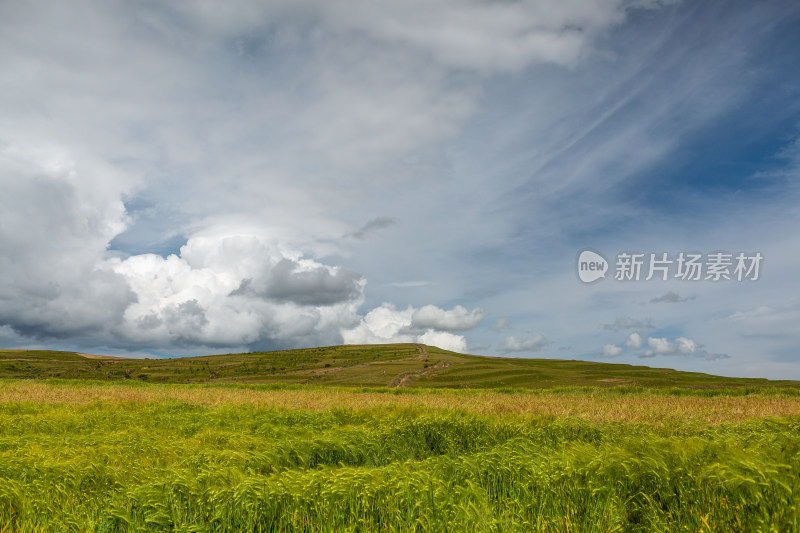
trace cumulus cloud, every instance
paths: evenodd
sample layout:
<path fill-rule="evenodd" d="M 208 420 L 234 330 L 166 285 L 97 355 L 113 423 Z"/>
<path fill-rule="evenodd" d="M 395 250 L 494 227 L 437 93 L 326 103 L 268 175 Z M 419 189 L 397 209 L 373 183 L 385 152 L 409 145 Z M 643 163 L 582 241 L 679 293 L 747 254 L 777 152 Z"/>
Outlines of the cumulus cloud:
<path fill-rule="evenodd" d="M 382 305 L 373 309 L 367 313 L 356 327 L 342 331 L 342 335 L 346 344 L 369 344 L 414 342 L 414 336 L 404 333 L 410 325 L 414 309 L 410 306 L 404 310 L 398 310 L 392 303 L 383 303 Z"/>
<path fill-rule="evenodd" d="M 419 310 L 410 306 L 403 310 L 398 310 L 393 304 L 384 303 L 366 314 L 357 326 L 349 329 L 342 329 L 341 334 L 346 344 L 368 344 L 416 342 L 432 345 L 444 349 L 465 353 L 467 349 L 466 340 L 463 336 L 432 327 L 437 324 L 448 326 L 454 324 L 446 320 L 442 321 L 431 321 L 424 329 L 418 324 L 414 326 L 414 318 Z M 449 312 L 438 308 L 429 309 L 424 316 L 445 317 L 462 316 L 458 307 Z"/>
<path fill-rule="evenodd" d="M 621 355 L 624 351 L 622 347 L 617 346 L 613 344 L 607 344 L 603 346 L 602 357 L 615 357 Z"/>
<path fill-rule="evenodd" d="M 260 278 L 247 278 L 232 294 L 255 294 L 267 299 L 290 302 L 300 305 L 316 305 L 323 306 L 359 299 L 364 283 L 363 276 L 350 270 L 339 267 L 332 267 L 309 261 L 298 262 L 290 259 L 282 258 Z"/>
<path fill-rule="evenodd" d="M 500 353 L 507 353 L 537 352 L 547 345 L 547 340 L 543 335 L 539 334 L 531 338 L 525 339 L 519 339 L 514 336 L 507 337 L 500 346 Z"/>
<path fill-rule="evenodd" d="M 633 349 L 639 349 L 643 346 L 644 338 L 637 332 L 633 332 L 635 333 L 630 334 L 627 339 L 625 344 L 628 348 Z"/>
<path fill-rule="evenodd" d="M 126 256 L 107 252 L 108 243 L 127 228 L 128 218 L 122 199 L 131 181 L 85 154 L 79 165 L 70 149 L 54 146 L 30 147 L 7 144 L 0 146 L 0 239 L 5 253 L 0 258 L 5 282 L 0 287 L 0 324 L 17 342 L 27 338 L 47 340 L 91 336 L 94 343 L 115 346 L 157 348 L 168 351 L 170 347 L 191 346 L 226 347 L 288 347 L 302 345 L 336 344 L 342 341 L 341 330 L 358 325 L 360 318 L 355 311 L 363 300 L 364 277 L 355 271 L 301 257 L 302 253 L 261 232 L 222 227 L 193 233 L 178 253 L 163 257 L 152 254 Z M 462 329 L 481 316 L 480 309 L 471 313 L 425 308 L 419 320 L 432 324 L 419 335 L 442 346 L 463 351 L 466 345 L 463 338 L 434 331 L 435 327 Z M 412 327 L 410 314 L 403 327 Z"/>
<path fill-rule="evenodd" d="M 691 339 L 684 337 L 680 337 L 676 339 L 678 353 L 685 355 L 690 355 L 694 354 L 697 350 L 697 346 L 696 342 Z"/>
<path fill-rule="evenodd" d="M 729 354 L 719 353 L 712 354 L 701 348 L 695 340 L 685 337 L 679 337 L 670 342 L 666 337 L 648 337 L 647 342 L 650 349 L 639 355 L 639 357 L 654 357 L 659 355 L 676 356 L 691 356 L 700 358 L 711 361 L 730 358 Z M 638 340 L 641 347 L 641 338 Z M 630 345 L 629 347 L 635 347 Z"/>
<path fill-rule="evenodd" d="M 488 314 L 484 310 L 477 308 L 470 311 L 459 305 L 450 310 L 444 310 L 432 305 L 426 305 L 412 313 L 412 328 L 443 330 L 444 331 L 467 331 L 477 326 Z"/>
<path fill-rule="evenodd" d="M 467 345 L 465 337 L 448 332 L 436 331 L 431 329 L 422 334 L 417 337 L 418 342 L 425 344 L 460 353 L 467 353 Z"/>
<path fill-rule="evenodd" d="M 652 355 L 673 354 L 676 352 L 675 345 L 667 340 L 666 338 L 657 338 L 649 337 L 647 340 L 648 344 L 652 350 L 648 351 L 646 355 Z"/>
<path fill-rule="evenodd" d="M 100 162 L 87 157 L 79 167 L 68 150 L 52 145 L 2 144 L 0 137 L 0 267 L 4 279 L 0 287 L 0 323 L 23 335 L 36 338 L 65 337 L 94 333 L 120 321 L 124 310 L 136 299 L 125 280 L 114 271 L 112 262 L 105 256 L 108 240 L 125 227 L 125 211 L 119 196 L 125 189 L 116 181 L 117 175 Z M 94 172 L 107 172 L 108 183 L 99 183 Z"/>
<path fill-rule="evenodd" d="M 625 317 L 617 317 L 613 323 L 603 325 L 603 328 L 607 330 L 636 329 L 653 329 L 655 328 L 650 319 L 643 321 Z"/>
<path fill-rule="evenodd" d="M 340 329 L 358 323 L 356 308 L 361 302 L 364 279 L 348 270 L 301 258 L 271 244 L 269 240 L 254 234 L 226 235 L 209 234 L 192 237 L 181 249 L 180 255 L 173 254 L 165 258 L 151 254 L 137 255 L 118 262 L 114 270 L 127 280 L 138 299 L 126 309 L 124 321 L 115 331 L 130 343 L 219 345 L 224 346 L 271 345 L 275 346 L 335 344 L 341 341 Z"/>

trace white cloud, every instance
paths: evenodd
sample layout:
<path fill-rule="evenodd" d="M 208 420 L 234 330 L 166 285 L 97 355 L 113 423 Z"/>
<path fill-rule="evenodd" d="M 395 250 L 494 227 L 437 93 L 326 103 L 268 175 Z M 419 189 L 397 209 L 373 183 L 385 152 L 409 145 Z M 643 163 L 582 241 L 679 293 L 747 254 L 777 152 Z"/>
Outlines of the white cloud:
<path fill-rule="evenodd" d="M 432 345 L 445 349 L 465 353 L 467 349 L 466 339 L 460 335 L 432 327 L 433 323 L 429 324 L 424 328 L 414 325 L 414 318 L 419 311 L 410 306 L 404 310 L 398 310 L 391 303 L 385 303 L 366 314 L 357 326 L 349 329 L 342 329 L 341 334 L 346 344 L 367 344 L 415 342 Z M 427 311 L 434 317 L 464 317 L 456 307 L 455 314 L 448 315 L 450 312 L 437 308 Z M 451 327 L 452 322 L 444 320 L 440 324 Z"/>
<path fill-rule="evenodd" d="M 685 337 L 678 337 L 672 343 L 666 338 L 660 338 L 648 337 L 647 342 L 651 349 L 646 351 L 641 357 L 653 357 L 659 355 L 673 355 L 694 356 L 702 358 L 709 361 L 730 358 L 727 354 L 718 353 L 714 354 L 710 354 L 705 350 L 700 349 L 700 346 L 692 339 Z"/>
<path fill-rule="evenodd" d="M 517 70 L 532 62 L 549 62 L 571 66 L 586 53 L 595 38 L 624 20 L 629 3 L 619 0 L 561 2 L 557 4 L 543 0 L 530 0 L 512 3 L 476 2 L 460 0 L 446 0 L 431 4 L 418 0 L 395 0 L 384 2 L 379 6 L 350 1 L 326 2 L 319 0 L 294 0 L 265 3 L 249 2 L 204 4 L 201 9 L 183 8 L 187 17 L 219 34 L 238 35 L 268 22 L 317 25 L 336 31 L 363 34 L 377 41 L 408 48 L 412 52 L 433 58 L 437 63 L 448 68 L 475 70 L 486 74 L 498 71 Z M 637 2 L 637 7 L 649 7 L 658 2 Z"/>
<path fill-rule="evenodd" d="M 426 305 L 415 311 L 412 316 L 412 327 L 424 329 L 433 329 L 447 331 L 466 331 L 475 327 L 486 317 L 488 313 L 478 307 L 470 311 L 459 305 L 450 310 L 444 310 L 432 305 Z"/>
<path fill-rule="evenodd" d="M 421 343 L 460 353 L 467 353 L 467 345 L 465 337 L 448 332 L 429 330 L 417 337 L 417 341 Z"/>
<path fill-rule="evenodd" d="M 733 320 L 746 322 L 755 319 L 761 319 L 770 315 L 775 311 L 768 306 L 763 305 L 749 311 L 743 311 L 737 312 L 728 317 L 729 319 Z"/>
<path fill-rule="evenodd" d="M 671 354 L 675 353 L 675 345 L 667 340 L 666 338 L 657 338 L 649 337 L 647 340 L 648 344 L 652 350 L 647 352 L 648 355 L 654 355 Z"/>
<path fill-rule="evenodd" d="M 534 61 L 540 61 L 572 65 L 586 52 L 593 38 L 625 19 L 623 1 L 549 3 L 545 1 L 530 1 L 511 3 L 444 1 L 432 5 L 418 0 L 400 0 L 383 3 L 380 7 L 360 4 L 356 10 L 342 4 L 328 10 L 329 16 L 342 26 L 366 32 L 377 38 L 406 44 L 432 57 L 448 67 L 473 69 L 485 72 L 504 70 L 516 70 Z"/>
<path fill-rule="evenodd" d="M 131 343 L 222 345 L 238 346 L 264 343 L 282 345 L 339 343 L 339 329 L 357 324 L 356 309 L 362 300 L 363 279 L 338 267 L 331 267 L 280 249 L 261 236 L 248 234 L 218 236 L 211 234 L 191 237 L 178 256 L 137 255 L 118 262 L 114 270 L 127 279 L 138 300 L 129 306 L 119 333 Z"/>
<path fill-rule="evenodd" d="M 614 357 L 618 356 L 624 352 L 623 348 L 612 344 L 606 344 L 603 348 L 602 355 L 605 357 Z"/>
<path fill-rule="evenodd" d="M 539 334 L 529 339 L 519 339 L 514 336 L 507 337 L 500 346 L 501 353 L 535 352 L 540 351 L 547 343 L 546 339 L 543 335 Z"/>
<path fill-rule="evenodd" d="M 677 350 L 680 354 L 687 355 L 693 355 L 697 350 L 697 344 L 691 339 L 684 337 L 680 337 L 676 339 L 677 346 Z"/>
<path fill-rule="evenodd" d="M 639 333 L 635 332 L 630 334 L 627 339 L 625 344 L 628 348 L 633 349 L 640 349 L 643 345 L 644 339 Z"/>
<path fill-rule="evenodd" d="M 351 329 L 341 331 L 345 344 L 368 344 L 414 342 L 414 336 L 400 332 L 409 328 L 414 310 L 411 306 L 404 310 L 397 310 L 393 304 L 385 303 L 368 312 L 357 326 Z"/>

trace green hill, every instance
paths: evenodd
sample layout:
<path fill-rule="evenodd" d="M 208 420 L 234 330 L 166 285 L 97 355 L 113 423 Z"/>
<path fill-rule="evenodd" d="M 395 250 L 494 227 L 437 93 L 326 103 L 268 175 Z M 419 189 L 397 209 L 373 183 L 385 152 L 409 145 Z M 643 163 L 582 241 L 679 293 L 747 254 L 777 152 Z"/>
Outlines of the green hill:
<path fill-rule="evenodd" d="M 386 345 L 350 345 L 278 351 L 163 359 L 140 359 L 94 356 L 72 352 L 21 350 L 0 350 L 0 378 L 52 378 L 114 380 L 136 380 L 167 383 L 274 383 L 352 386 L 479 388 L 548 388 L 564 386 L 630 386 L 708 388 L 772 387 L 800 387 L 800 382 L 724 377 L 643 366 L 554 359 L 529 359 L 465 355 L 419 344 L 390 344 Z"/>

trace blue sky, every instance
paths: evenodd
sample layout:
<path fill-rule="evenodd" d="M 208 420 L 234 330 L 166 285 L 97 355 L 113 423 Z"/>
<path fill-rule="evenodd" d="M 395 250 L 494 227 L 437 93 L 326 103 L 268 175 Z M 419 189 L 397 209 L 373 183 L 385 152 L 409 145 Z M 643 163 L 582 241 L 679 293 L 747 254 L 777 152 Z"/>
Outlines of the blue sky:
<path fill-rule="evenodd" d="M 0 346 L 47 347 L 126 355 L 153 354 L 168 356 L 370 342 L 421 342 L 477 354 L 604 360 L 741 376 L 800 378 L 800 300 L 797 281 L 800 154 L 800 5 L 794 2 L 600 0 L 493 2 L 446 0 L 435 4 L 405 0 L 373 2 L 274 1 L 270 2 L 89 2 L 0 5 L 0 202 Z M 624 253 L 761 253 L 764 258 L 758 281 L 614 281 L 615 256 Z M 611 262 L 608 278 L 586 285 L 576 275 L 578 253 L 590 248 Z"/>

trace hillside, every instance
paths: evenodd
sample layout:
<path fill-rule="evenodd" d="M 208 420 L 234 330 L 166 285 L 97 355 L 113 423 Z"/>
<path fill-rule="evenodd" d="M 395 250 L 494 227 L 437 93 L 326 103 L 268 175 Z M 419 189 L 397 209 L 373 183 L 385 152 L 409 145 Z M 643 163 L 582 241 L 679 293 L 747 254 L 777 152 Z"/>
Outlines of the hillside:
<path fill-rule="evenodd" d="M 759 379 L 731 378 L 642 366 L 566 360 L 506 358 L 460 354 L 420 344 L 391 344 L 387 345 L 350 345 L 279 351 L 162 359 L 137 359 L 96 356 L 71 352 L 20 350 L 0 350 L 0 378 L 130 380 L 169 383 L 274 383 L 355 386 L 477 388 L 549 388 L 563 386 L 624 386 L 711 388 L 730 387 L 799 387 L 800 382 Z"/>

